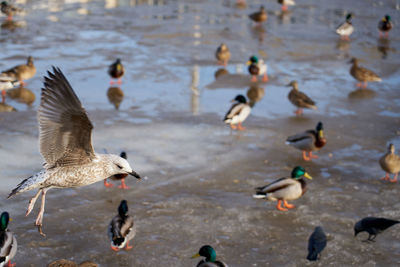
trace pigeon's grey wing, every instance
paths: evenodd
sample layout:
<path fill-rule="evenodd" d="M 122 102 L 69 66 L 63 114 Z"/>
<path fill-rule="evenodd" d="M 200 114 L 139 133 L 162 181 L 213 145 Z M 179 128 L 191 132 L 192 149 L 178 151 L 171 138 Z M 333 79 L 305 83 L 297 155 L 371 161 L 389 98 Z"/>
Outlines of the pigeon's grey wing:
<path fill-rule="evenodd" d="M 47 167 L 58 166 L 70 166 L 82 164 L 90 161 L 95 157 L 91 141 L 91 133 L 93 126 L 89 119 L 85 110 L 69 83 L 59 68 L 53 67 L 53 73 L 48 72 L 48 77 L 44 77 L 44 87 L 42 89 L 40 106 L 38 112 L 40 151 L 46 162 Z"/>

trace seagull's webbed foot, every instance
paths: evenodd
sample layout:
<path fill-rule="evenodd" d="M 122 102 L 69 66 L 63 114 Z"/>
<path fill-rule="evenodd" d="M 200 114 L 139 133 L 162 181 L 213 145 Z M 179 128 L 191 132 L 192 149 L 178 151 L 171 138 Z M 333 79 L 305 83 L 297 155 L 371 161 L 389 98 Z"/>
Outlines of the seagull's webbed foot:
<path fill-rule="evenodd" d="M 104 179 L 104 186 L 107 187 L 113 187 L 113 184 L 107 182 L 107 179 Z"/>
<path fill-rule="evenodd" d="M 45 199 L 46 193 L 48 189 L 49 188 L 45 188 L 41 189 L 42 194 L 42 198 L 41 207 L 35 223 L 35 224 L 38 228 L 39 233 L 43 236 L 45 237 L 45 235 L 42 230 L 42 224 L 44 211 L 45 205 Z"/>

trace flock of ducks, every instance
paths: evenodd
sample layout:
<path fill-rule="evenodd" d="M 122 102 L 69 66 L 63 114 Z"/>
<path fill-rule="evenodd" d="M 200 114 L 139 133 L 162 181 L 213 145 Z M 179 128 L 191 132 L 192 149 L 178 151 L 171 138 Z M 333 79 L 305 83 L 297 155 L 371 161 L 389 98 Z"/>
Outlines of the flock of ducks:
<path fill-rule="evenodd" d="M 140 180 L 140 175 L 133 171 L 124 152 L 119 155 L 103 154 L 96 154 L 91 144 L 91 133 L 93 126 L 74 91 L 60 69 L 55 68 L 45 78 L 38 115 L 40 136 L 39 134 L 40 151 L 45 160 L 44 169 L 24 180 L 10 193 L 9 197 L 33 189 L 38 189 L 37 194 L 30 200 L 26 215 L 31 212 L 38 197 L 42 195 L 42 204 L 35 223 L 43 236 L 42 225 L 46 192 L 53 187 L 65 188 L 82 186 L 103 180 L 105 187 L 113 187 L 106 179 L 121 180 L 119 188 L 126 189 L 125 179 L 129 174 Z M 313 179 L 302 166 L 295 166 L 289 177 L 281 178 L 267 185 L 257 188 L 253 198 L 277 201 L 276 209 L 283 212 L 296 207 L 287 201 L 297 200 L 306 192 L 307 184 L 303 178 Z M 122 200 L 118 208 L 118 214 L 111 220 L 108 230 L 112 250 L 117 251 L 123 248 L 129 251 L 132 247 L 129 243 L 136 235 L 136 227 L 133 218 L 128 215 L 128 205 L 126 200 Z M 287 138 L 286 143 L 301 151 L 304 160 L 309 161 L 318 157 L 312 153 L 321 149 L 327 142 L 324 135 L 322 122 L 318 122 L 316 128 L 292 135 Z M 25 86 L 25 81 L 37 74 L 33 59 L 30 55 L 25 63 L 0 72 L 0 86 L 3 104 L 6 98 L 6 91 L 17 86 Z M 8 230 L 10 219 L 8 212 L 3 212 L 0 217 L 0 266 L 15 266 L 10 262 L 17 252 L 17 242 L 13 233 Z M 242 125 L 251 112 L 251 106 L 243 95 L 237 95 L 223 120 L 227 124 L 234 130 L 246 130 Z M 382 218 L 368 217 L 356 223 L 354 227 L 355 236 L 359 233 L 365 231 L 369 234 L 367 241 L 373 241 L 378 234 L 400 221 Z M 378 161 L 386 174 L 382 179 L 395 183 L 400 169 L 400 157 L 396 155 L 394 145 L 390 143 L 387 153 Z M 297 108 L 296 115 L 303 115 L 303 109 L 317 109 L 316 104 L 312 99 L 298 89 L 298 81 L 293 81 L 288 84 L 292 89 L 288 95 L 289 101 Z M 365 89 L 368 83 L 382 80 L 376 73 L 358 65 L 358 59 L 352 58 L 350 73 L 358 82 L 357 86 Z M 321 227 L 316 227 L 309 240 L 309 252 L 307 259 L 311 261 L 317 260 L 326 245 L 326 236 Z M 257 82 L 257 77 L 261 76 L 262 82 L 268 82 L 267 66 L 263 60 L 254 55 L 249 58 L 248 69 L 252 82 Z M 211 246 L 205 245 L 191 258 L 205 257 L 196 265 L 202 267 L 227 266 L 227 264 L 216 259 L 216 252 Z M 108 73 L 111 78 L 110 84 L 120 84 L 125 71 L 122 61 L 118 59 L 109 66 Z M 353 14 L 346 15 L 346 20 L 335 31 L 343 39 L 349 41 L 349 37 L 354 31 L 352 21 Z M 219 64 L 226 67 L 231 56 L 228 46 L 222 42 L 214 54 Z M 379 23 L 380 37 L 388 39 L 388 33 L 393 27 L 390 16 L 386 15 Z M 1 5 L 1 12 L 7 16 L 7 20 L 12 20 L 12 16 L 21 10 L 3 1 Z M 268 17 L 263 5 L 259 11 L 249 15 L 250 20 L 262 24 Z M 296 3 L 292 0 L 278 0 L 284 11 Z M 69 137 L 61 139 L 67 132 Z M 236 3 L 246 3 L 242 0 Z M 392 180 L 389 174 L 394 174 Z"/>

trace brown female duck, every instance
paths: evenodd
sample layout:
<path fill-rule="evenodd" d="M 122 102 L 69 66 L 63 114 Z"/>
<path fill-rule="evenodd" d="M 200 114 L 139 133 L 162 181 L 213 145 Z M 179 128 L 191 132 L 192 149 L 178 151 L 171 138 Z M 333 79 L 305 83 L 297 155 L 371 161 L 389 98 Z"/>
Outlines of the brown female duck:
<path fill-rule="evenodd" d="M 267 20 L 267 14 L 264 8 L 264 6 L 261 6 L 259 11 L 251 14 L 249 16 L 250 19 L 257 23 L 261 23 Z"/>
<path fill-rule="evenodd" d="M 386 180 L 387 180 L 391 182 L 396 182 L 397 180 L 398 173 L 400 172 L 400 158 L 399 156 L 395 154 L 395 148 L 393 144 L 390 144 L 388 148 L 388 149 L 387 153 L 380 158 L 379 162 L 381 167 L 386 173 L 386 175 L 381 179 Z M 390 174 L 395 174 L 394 178 L 390 180 Z"/>
<path fill-rule="evenodd" d="M 33 77 L 36 73 L 36 68 L 34 65 L 32 56 L 29 56 L 27 60 L 27 64 L 23 64 L 15 66 L 14 67 L 4 71 L 1 73 L 0 77 L 7 77 L 13 80 L 17 80 L 19 81 L 21 86 L 25 86 L 27 84 L 23 81 L 29 79 Z"/>
<path fill-rule="evenodd" d="M 296 115 L 301 115 L 303 112 L 303 108 L 313 109 L 316 110 L 317 108 L 315 104 L 316 104 L 312 99 L 302 92 L 298 90 L 298 85 L 297 81 L 292 81 L 286 86 L 292 86 L 292 90 L 289 92 L 288 97 L 289 101 L 298 108 L 295 112 Z"/>
<path fill-rule="evenodd" d="M 379 82 L 383 80 L 377 75 L 377 74 L 370 70 L 365 68 L 358 65 L 358 59 L 354 58 L 352 58 L 350 62 L 348 62 L 353 64 L 350 70 L 350 74 L 356 79 L 360 82 L 356 85 L 363 88 L 366 88 L 367 84 L 367 82 L 372 82 L 377 81 Z"/>
<path fill-rule="evenodd" d="M 231 56 L 229 49 L 226 44 L 222 43 L 221 44 L 217 49 L 215 55 L 218 61 L 218 64 L 222 65 L 227 66 L 227 64 Z"/>

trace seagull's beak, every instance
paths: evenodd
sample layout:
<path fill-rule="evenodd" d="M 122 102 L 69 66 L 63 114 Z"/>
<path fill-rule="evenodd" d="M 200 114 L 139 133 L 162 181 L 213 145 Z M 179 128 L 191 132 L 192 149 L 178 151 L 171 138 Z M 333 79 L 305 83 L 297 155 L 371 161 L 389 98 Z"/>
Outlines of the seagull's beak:
<path fill-rule="evenodd" d="M 141 176 L 139 174 L 132 170 L 132 172 L 128 173 L 138 179 L 141 179 Z"/>
<path fill-rule="evenodd" d="M 191 257 L 191 258 L 195 258 L 200 257 L 199 253 L 196 254 Z"/>
<path fill-rule="evenodd" d="M 307 172 L 304 174 L 304 178 L 305 177 L 311 180 L 312 178 Z"/>

